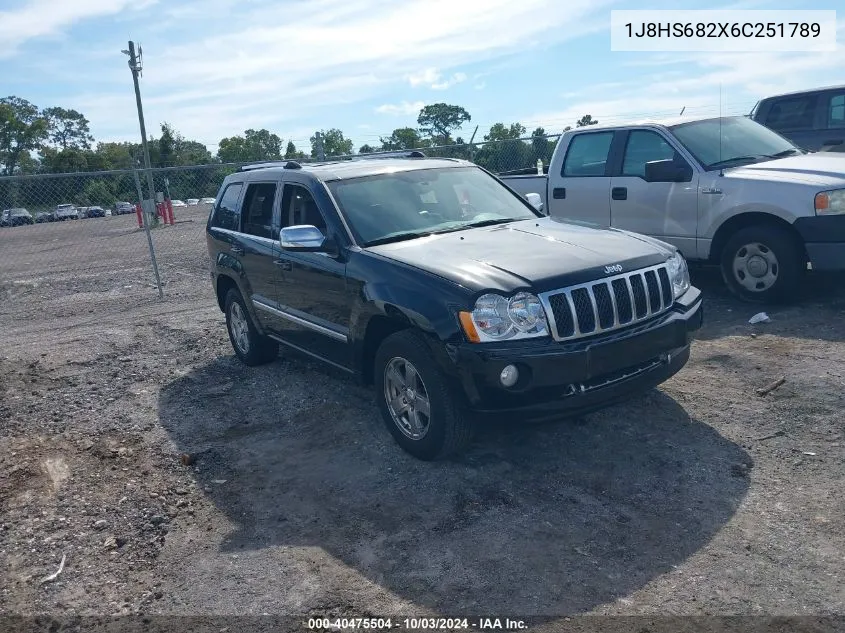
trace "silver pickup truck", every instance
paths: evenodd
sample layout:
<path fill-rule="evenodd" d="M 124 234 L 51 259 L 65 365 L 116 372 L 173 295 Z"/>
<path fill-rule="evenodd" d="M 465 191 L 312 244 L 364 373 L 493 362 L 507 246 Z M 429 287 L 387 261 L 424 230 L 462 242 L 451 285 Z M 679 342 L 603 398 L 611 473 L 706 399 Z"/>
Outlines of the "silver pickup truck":
<path fill-rule="evenodd" d="M 740 297 L 752 301 L 778 301 L 795 299 L 808 264 L 813 270 L 845 271 L 845 155 L 834 153 L 808 153 L 748 117 L 717 117 L 607 126 L 588 126 L 565 132 L 553 153 L 547 176 L 500 176 L 501 180 L 518 193 L 526 195 L 553 216 L 645 234 L 677 246 L 687 259 L 719 264 L 727 286 Z"/>

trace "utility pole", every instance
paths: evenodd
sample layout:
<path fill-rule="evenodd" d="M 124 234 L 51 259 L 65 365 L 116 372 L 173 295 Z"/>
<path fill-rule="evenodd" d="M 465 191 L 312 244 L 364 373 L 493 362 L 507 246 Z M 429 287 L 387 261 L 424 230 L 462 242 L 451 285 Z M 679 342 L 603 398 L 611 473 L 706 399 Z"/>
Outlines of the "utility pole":
<path fill-rule="evenodd" d="M 326 160 L 326 158 L 324 150 L 322 134 L 318 131 L 319 132 L 315 132 L 315 141 L 317 156 L 317 160 L 322 162 Z"/>
<path fill-rule="evenodd" d="M 121 51 L 129 56 L 129 66 L 132 72 L 139 120 L 142 139 L 143 156 L 149 192 L 149 202 L 146 209 L 143 209 L 144 205 L 141 183 L 136 169 L 134 173 L 136 186 L 142 207 L 143 222 L 147 238 L 153 270 L 160 300 L 164 297 L 150 229 L 151 218 L 155 218 L 155 190 L 153 181 L 141 100 L 139 84 L 139 76 L 141 72 L 141 64 L 136 56 L 134 42 L 128 41 L 128 50 Z"/>
<path fill-rule="evenodd" d="M 151 164 L 142 106 L 139 84 L 139 77 L 142 70 L 141 63 L 136 54 L 134 41 L 128 41 L 128 51 L 123 51 L 129 55 L 129 66 L 132 73 L 139 121 L 142 140 L 142 146 L 145 170 L 148 187 L 151 210 L 155 209 L 155 188 L 151 168 Z M 155 217 L 154 211 L 151 217 Z"/>

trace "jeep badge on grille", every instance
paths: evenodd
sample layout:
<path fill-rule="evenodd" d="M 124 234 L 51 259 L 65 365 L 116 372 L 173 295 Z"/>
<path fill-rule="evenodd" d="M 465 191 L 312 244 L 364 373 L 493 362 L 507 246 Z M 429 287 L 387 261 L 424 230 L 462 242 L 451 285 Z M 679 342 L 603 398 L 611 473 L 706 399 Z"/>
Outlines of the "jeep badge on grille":
<path fill-rule="evenodd" d="M 616 264 L 610 265 L 604 267 L 605 273 L 609 274 L 622 272 L 623 268 L 621 264 Z"/>

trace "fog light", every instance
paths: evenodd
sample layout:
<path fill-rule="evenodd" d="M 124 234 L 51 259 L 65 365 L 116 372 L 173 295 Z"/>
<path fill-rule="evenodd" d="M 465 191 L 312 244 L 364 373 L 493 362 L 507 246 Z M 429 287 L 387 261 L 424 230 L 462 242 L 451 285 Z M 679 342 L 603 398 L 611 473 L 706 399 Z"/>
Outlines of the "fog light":
<path fill-rule="evenodd" d="M 515 385 L 519 378 L 519 372 L 516 366 L 512 365 L 506 365 L 500 373 L 500 381 L 504 387 L 511 387 Z"/>

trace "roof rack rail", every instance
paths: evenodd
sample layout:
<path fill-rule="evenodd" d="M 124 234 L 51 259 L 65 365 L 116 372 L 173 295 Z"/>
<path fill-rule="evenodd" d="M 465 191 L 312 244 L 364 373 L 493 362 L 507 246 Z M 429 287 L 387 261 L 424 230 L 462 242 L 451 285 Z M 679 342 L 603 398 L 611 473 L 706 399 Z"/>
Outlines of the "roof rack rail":
<path fill-rule="evenodd" d="M 426 154 L 419 150 L 402 150 L 400 151 L 389 151 L 372 154 L 355 156 L 351 160 L 371 160 L 378 159 L 401 158 L 427 158 Z"/>
<path fill-rule="evenodd" d="M 271 161 L 246 165 L 240 166 L 240 171 L 249 171 L 277 167 L 281 167 L 285 169 L 301 169 L 302 165 L 296 161 L 289 160 L 285 161 Z"/>

